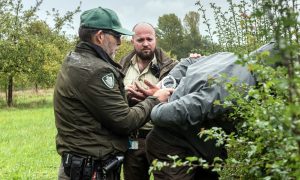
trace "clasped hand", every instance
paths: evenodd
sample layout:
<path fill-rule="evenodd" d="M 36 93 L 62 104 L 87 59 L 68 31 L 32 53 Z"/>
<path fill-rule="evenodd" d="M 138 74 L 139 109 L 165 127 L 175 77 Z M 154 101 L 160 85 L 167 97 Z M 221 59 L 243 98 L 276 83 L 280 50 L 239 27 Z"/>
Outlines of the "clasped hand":
<path fill-rule="evenodd" d="M 150 82 L 146 80 L 144 80 L 145 85 L 149 87 L 146 89 L 141 86 L 137 83 L 136 82 L 133 84 L 126 86 L 125 89 L 127 92 L 127 96 L 130 101 L 133 102 L 137 103 L 144 100 L 145 98 L 149 96 L 153 96 L 157 97 L 160 102 L 167 102 L 169 97 L 173 93 L 174 89 L 173 88 L 169 88 L 159 89 L 161 88 L 157 85 L 153 84 Z"/>

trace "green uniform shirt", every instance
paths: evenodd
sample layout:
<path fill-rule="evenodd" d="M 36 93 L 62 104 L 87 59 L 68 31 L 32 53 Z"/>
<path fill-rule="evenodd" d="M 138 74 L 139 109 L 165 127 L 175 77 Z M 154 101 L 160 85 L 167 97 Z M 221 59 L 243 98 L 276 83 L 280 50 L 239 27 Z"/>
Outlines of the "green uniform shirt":
<path fill-rule="evenodd" d="M 132 107 L 128 106 L 125 93 L 123 81 L 124 76 L 119 70 L 120 66 L 111 60 L 105 52 L 99 47 L 85 42 L 79 43 L 74 52 L 71 52 L 66 58 L 58 75 L 54 93 L 54 108 L 57 131 L 56 143 L 58 153 L 68 152 L 86 155 L 91 155 L 98 158 L 102 158 L 107 155 L 123 152 L 127 149 L 128 134 L 132 131 L 137 129 L 146 123 L 151 110 L 153 106 L 159 103 L 158 99 L 149 97 L 144 101 Z"/>

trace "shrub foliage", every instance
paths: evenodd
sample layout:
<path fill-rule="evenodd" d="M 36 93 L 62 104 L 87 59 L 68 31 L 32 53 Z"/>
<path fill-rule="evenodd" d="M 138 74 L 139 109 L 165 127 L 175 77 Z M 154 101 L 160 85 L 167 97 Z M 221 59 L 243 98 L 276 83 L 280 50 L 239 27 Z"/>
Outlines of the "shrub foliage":
<path fill-rule="evenodd" d="M 220 50 L 236 52 L 240 58 L 239 62 L 244 64 L 255 74 L 257 81 L 257 86 L 251 88 L 244 85 L 238 87 L 234 85 L 234 78 L 229 82 L 222 82 L 230 94 L 224 102 L 215 101 L 216 104 L 234 109 L 228 116 L 236 125 L 236 132 L 228 135 L 220 128 L 205 129 L 198 133 L 200 137 L 212 138 L 217 139 L 217 145 L 225 144 L 228 151 L 228 158 L 224 161 L 216 157 L 214 164 L 209 164 L 204 160 L 198 157 L 188 157 L 183 160 L 176 157 L 171 157 L 174 161 L 173 165 L 165 162 L 154 161 L 152 169 L 159 169 L 164 166 L 201 166 L 205 168 L 211 167 L 220 174 L 220 179 L 296 179 L 300 178 L 300 109 L 299 105 L 300 91 L 299 28 L 299 1 L 293 0 L 264 0 L 240 1 L 234 4 L 232 0 L 227 0 L 229 6 L 228 10 L 224 10 L 215 4 L 210 4 L 214 15 L 214 21 L 216 25 L 216 30 L 212 29 L 211 20 L 206 17 L 206 11 L 198 0 L 197 4 L 207 27 L 207 31 L 211 40 L 217 37 Z M 274 56 L 267 52 L 251 56 L 243 56 L 273 39 L 278 45 L 278 55 Z"/>

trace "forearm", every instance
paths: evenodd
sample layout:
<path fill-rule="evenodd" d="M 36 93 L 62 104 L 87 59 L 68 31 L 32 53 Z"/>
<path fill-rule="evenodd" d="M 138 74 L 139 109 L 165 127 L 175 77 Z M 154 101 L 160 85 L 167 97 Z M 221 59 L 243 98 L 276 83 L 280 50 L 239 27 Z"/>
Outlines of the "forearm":
<path fill-rule="evenodd" d="M 187 126 L 195 125 L 196 124 L 201 123 L 206 120 L 213 118 L 222 112 L 223 108 L 219 106 L 214 106 L 214 101 L 223 99 L 224 92 L 222 92 L 221 88 L 217 87 L 207 87 L 198 92 L 191 93 L 181 97 L 178 99 L 168 103 L 163 104 L 161 103 L 153 108 L 151 114 L 151 118 L 154 124 L 158 126 L 166 127 L 175 126 L 183 128 Z"/>

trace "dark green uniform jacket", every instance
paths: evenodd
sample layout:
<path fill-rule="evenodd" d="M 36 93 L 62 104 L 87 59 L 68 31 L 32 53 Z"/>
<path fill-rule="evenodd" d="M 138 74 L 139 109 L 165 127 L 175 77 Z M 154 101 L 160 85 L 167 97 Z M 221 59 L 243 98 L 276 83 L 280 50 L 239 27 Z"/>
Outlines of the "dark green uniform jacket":
<path fill-rule="evenodd" d="M 153 106 L 160 102 L 155 98 L 151 97 L 133 107 L 128 106 L 124 89 L 123 80 L 124 75 L 119 70 L 121 66 L 110 59 L 110 57 L 98 46 L 85 42 L 80 42 L 73 53 L 72 51 L 66 58 L 58 75 L 54 95 L 54 107 L 57 131 L 56 143 L 58 153 L 69 152 L 84 155 L 90 155 L 98 158 L 102 158 L 109 154 L 114 154 L 126 151 L 128 140 L 128 134 L 132 131 L 142 126 L 146 123 L 151 110 Z"/>
<path fill-rule="evenodd" d="M 177 64 L 177 61 L 172 60 L 172 59 L 165 55 L 165 54 L 161 49 L 157 48 L 155 50 L 155 56 L 157 60 L 159 71 L 159 80 L 160 80 L 167 75 L 172 68 Z M 131 60 L 134 55 L 136 54 L 134 50 L 131 52 L 126 56 L 121 59 L 120 63 L 123 68 L 122 71 L 125 75 L 131 64 Z"/>

